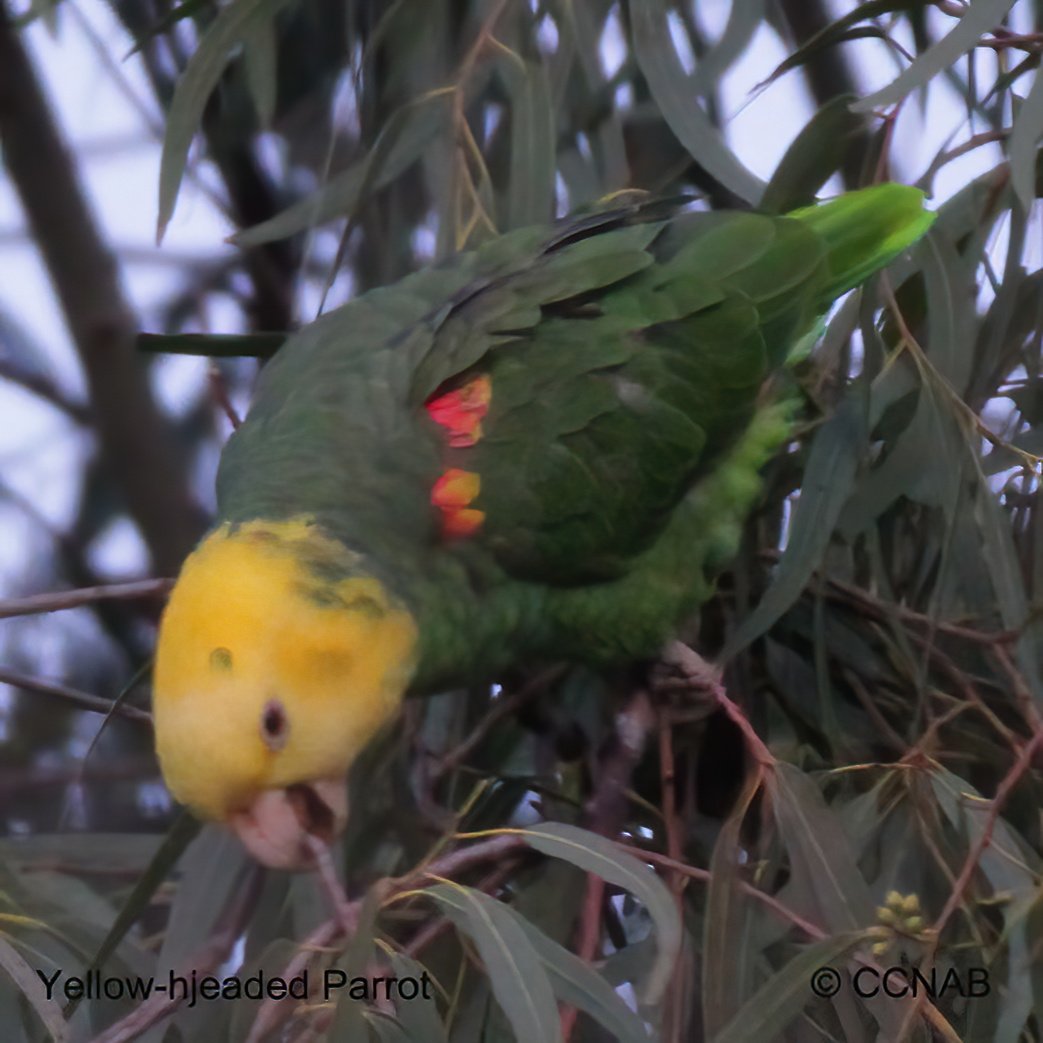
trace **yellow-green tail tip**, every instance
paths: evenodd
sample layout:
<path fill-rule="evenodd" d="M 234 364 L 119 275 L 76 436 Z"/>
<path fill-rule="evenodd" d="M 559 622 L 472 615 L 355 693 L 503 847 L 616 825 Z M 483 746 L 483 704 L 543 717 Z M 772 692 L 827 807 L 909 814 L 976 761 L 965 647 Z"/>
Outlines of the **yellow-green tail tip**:
<path fill-rule="evenodd" d="M 924 192 L 914 187 L 892 183 L 886 183 L 847 193 L 832 200 L 793 211 L 788 216 L 801 220 L 813 228 L 826 243 L 832 277 L 826 291 L 826 303 L 862 283 L 922 237 L 937 216 L 924 208 Z"/>

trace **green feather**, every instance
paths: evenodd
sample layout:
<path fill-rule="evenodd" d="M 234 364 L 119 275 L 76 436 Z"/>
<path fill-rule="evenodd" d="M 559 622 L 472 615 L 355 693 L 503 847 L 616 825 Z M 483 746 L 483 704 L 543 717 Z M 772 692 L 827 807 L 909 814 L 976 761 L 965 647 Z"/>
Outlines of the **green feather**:
<path fill-rule="evenodd" d="M 294 335 L 263 370 L 253 409 L 225 449 L 217 482 L 221 522 L 308 515 L 347 546 L 415 612 L 422 633 L 417 687 L 460 682 L 521 661 L 565 657 L 601 663 L 651 654 L 709 593 L 712 573 L 734 552 L 744 518 L 757 496 L 759 469 L 789 434 L 787 405 L 764 405 L 764 384 L 798 344 L 811 335 L 836 296 L 859 284 L 922 236 L 933 220 L 916 189 L 883 184 L 780 217 L 752 213 L 692 212 L 680 201 L 631 202 L 544 228 L 522 229 L 352 302 Z M 483 524 L 469 539 L 443 540 L 431 490 L 450 467 L 477 473 Z M 490 383 L 491 401 L 472 444 L 454 443 L 423 405 L 479 376 Z"/>
<path fill-rule="evenodd" d="M 934 221 L 936 215 L 923 209 L 924 192 L 913 187 L 888 183 L 848 193 L 828 202 L 796 210 L 788 214 L 814 231 L 825 242 L 831 277 L 820 296 L 820 306 L 823 310 L 832 300 L 860 284 L 923 236 Z"/>

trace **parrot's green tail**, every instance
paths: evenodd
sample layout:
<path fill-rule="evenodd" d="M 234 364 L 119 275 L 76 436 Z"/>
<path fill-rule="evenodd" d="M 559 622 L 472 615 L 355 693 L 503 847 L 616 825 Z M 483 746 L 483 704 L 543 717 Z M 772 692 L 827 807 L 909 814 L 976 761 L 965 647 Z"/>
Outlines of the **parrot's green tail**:
<path fill-rule="evenodd" d="M 923 208 L 924 192 L 910 186 L 888 183 L 850 192 L 827 202 L 792 211 L 787 216 L 797 218 L 812 227 L 826 241 L 832 277 L 826 289 L 824 307 L 837 297 L 860 284 L 920 238 L 932 224 L 936 215 Z"/>

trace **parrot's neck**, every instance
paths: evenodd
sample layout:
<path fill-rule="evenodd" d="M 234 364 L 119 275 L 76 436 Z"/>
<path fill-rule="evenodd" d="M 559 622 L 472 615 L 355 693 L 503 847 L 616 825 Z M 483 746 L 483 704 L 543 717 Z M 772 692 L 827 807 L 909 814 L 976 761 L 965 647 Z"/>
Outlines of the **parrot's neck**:
<path fill-rule="evenodd" d="M 447 554 L 412 572 L 406 597 L 419 621 L 418 665 L 410 690 L 417 694 L 479 682 L 494 681 L 507 669 L 546 656 L 552 643 L 552 626 L 546 610 L 547 588 L 508 579 L 496 570 L 485 570 L 480 562 L 467 561 Z"/>

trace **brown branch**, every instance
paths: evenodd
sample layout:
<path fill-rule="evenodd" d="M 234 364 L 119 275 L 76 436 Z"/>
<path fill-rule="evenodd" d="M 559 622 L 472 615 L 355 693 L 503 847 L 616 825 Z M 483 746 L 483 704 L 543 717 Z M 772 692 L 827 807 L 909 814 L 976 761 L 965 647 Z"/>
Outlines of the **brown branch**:
<path fill-rule="evenodd" d="M 844 94 L 858 95 L 862 93 L 844 51 L 838 47 L 825 47 L 811 55 L 801 69 L 817 105 L 821 108 L 833 99 Z M 793 37 L 794 44 L 798 47 L 805 45 L 831 24 L 832 17 L 824 0 L 781 0 L 780 8 L 782 16 Z M 868 122 L 852 141 L 841 171 L 846 188 L 855 188 L 862 182 L 867 157 L 872 145 L 872 135 Z"/>
<path fill-rule="evenodd" d="M 563 672 L 563 667 L 555 666 L 536 675 L 516 691 L 502 695 L 466 737 L 459 744 L 439 758 L 430 771 L 427 781 L 432 784 L 460 765 L 500 721 L 517 713 L 519 709 L 541 692 Z"/>
<path fill-rule="evenodd" d="M 427 877 L 448 877 L 486 862 L 502 862 L 508 855 L 529 848 L 522 835 L 506 834 L 479 841 L 416 867 L 399 878 L 378 880 L 371 886 L 382 890 L 383 905 L 413 889 Z M 339 906 L 334 917 L 324 922 L 307 937 L 282 972 L 283 979 L 288 980 L 301 974 L 316 954 L 325 951 L 347 937 L 344 924 L 357 925 L 364 897 Z M 259 1008 L 245 1043 L 254 1043 L 265 1038 L 292 1013 L 294 1007 L 283 1000 L 266 999 Z"/>
<path fill-rule="evenodd" d="M 47 613 L 90 605 L 105 600 L 131 600 L 165 595 L 173 585 L 173 580 L 160 578 L 38 594 L 0 601 L 0 619 Z"/>
<path fill-rule="evenodd" d="M 172 572 L 204 529 L 203 513 L 190 499 L 187 462 L 159 411 L 148 382 L 146 370 L 134 353 L 135 318 L 121 286 L 116 260 L 102 238 L 84 194 L 74 160 L 61 137 L 33 65 L 5 9 L 0 6 L 0 137 L 5 163 L 50 276 L 86 378 L 102 453 L 148 546 L 157 569 Z"/>
<path fill-rule="evenodd" d="M 736 882 L 739 889 L 774 912 L 783 920 L 798 928 L 812 940 L 821 940 L 828 937 L 828 932 L 791 909 L 774 896 L 757 888 L 748 882 L 740 879 Z M 689 865 L 684 862 L 656 852 L 647 850 L 628 843 L 617 841 L 617 845 L 642 860 L 706 884 L 710 882 L 712 876 L 711 871 Z"/>
<path fill-rule="evenodd" d="M 676 768 L 673 744 L 673 720 L 669 707 L 660 705 L 658 715 L 661 802 L 667 854 L 675 862 L 682 863 L 682 824 L 678 812 L 676 796 Z M 664 1007 L 662 1035 L 664 1040 L 677 1041 L 683 1028 L 684 984 L 682 978 L 682 959 L 675 963 Z M 683 893 L 687 880 L 683 874 L 671 873 L 667 879 L 674 898 L 678 917 L 683 919 Z"/>
<path fill-rule="evenodd" d="M 829 576 L 816 574 L 823 596 L 833 601 L 853 603 L 864 613 L 877 620 L 886 622 L 895 617 L 905 622 L 920 625 L 951 637 L 978 645 L 1010 644 L 1016 642 L 1021 634 L 1015 630 L 988 631 L 937 619 L 896 602 L 885 602 L 867 591 Z M 777 562 L 782 552 L 765 549 L 758 553 L 760 557 Z"/>
<path fill-rule="evenodd" d="M 0 378 L 24 390 L 57 409 L 77 425 L 84 426 L 90 424 L 91 416 L 89 409 L 81 402 L 65 393 L 56 382 L 44 374 L 33 371 L 21 365 L 15 360 L 9 357 L 0 359 Z"/>
<path fill-rule="evenodd" d="M 1013 765 L 1001 781 L 991 802 L 978 839 L 969 851 L 944 907 L 932 927 L 936 942 L 957 907 L 964 899 L 966 891 L 985 849 L 991 844 L 993 832 L 1001 811 L 1014 787 L 1029 769 L 1036 751 L 1043 745 L 1043 730 L 1037 730 L 1030 741 L 1021 749 Z"/>
<path fill-rule="evenodd" d="M 616 717 L 615 744 L 601 765 L 593 794 L 585 805 L 586 829 L 614 839 L 621 827 L 626 808 L 625 792 L 634 769 L 643 753 L 647 738 L 655 726 L 655 712 L 647 692 L 639 688 L 632 696 L 627 706 Z"/>
<path fill-rule="evenodd" d="M 128 719 L 151 724 L 152 718 L 149 712 L 122 702 L 117 704 L 110 700 L 90 694 L 60 683 L 40 679 L 0 666 L 0 683 L 7 684 L 20 689 L 59 697 L 79 709 L 105 714 L 115 713 Z"/>
<path fill-rule="evenodd" d="M 933 967 L 942 933 L 957 908 L 964 900 L 972 879 L 979 866 L 980 859 L 991 843 L 994 830 L 1001 811 L 1014 788 L 1030 768 L 1034 757 L 1043 744 L 1043 729 L 1037 728 L 1031 740 L 1022 747 L 1014 763 L 999 784 L 989 806 L 979 837 L 970 849 L 954 882 L 948 899 L 927 933 L 929 940 L 919 965 L 923 970 Z M 921 991 L 916 996 L 904 1019 L 897 1038 L 902 1041 L 910 1038 L 914 1019 L 921 1014 L 930 1017 L 933 1008 L 927 1001 L 926 993 Z"/>
<path fill-rule="evenodd" d="M 612 840 L 616 839 L 625 819 L 627 807 L 625 794 L 635 767 L 643 754 L 647 739 L 656 725 L 657 717 L 648 692 L 639 688 L 632 695 L 627 705 L 616 717 L 615 744 L 601 766 L 593 794 L 585 807 L 587 828 Z M 587 964 L 595 959 L 602 928 L 602 914 L 606 882 L 597 874 L 587 873 L 586 886 L 576 938 L 576 953 Z M 561 1011 L 562 1038 L 568 1043 L 577 1017 L 577 1008 L 567 1004 Z"/>
<path fill-rule="evenodd" d="M 248 871 L 247 878 L 226 910 L 211 936 L 200 950 L 187 959 L 177 973 L 187 979 L 193 975 L 204 976 L 214 972 L 228 957 L 235 943 L 247 926 L 258 900 L 264 876 L 263 868 L 255 864 Z M 182 1002 L 172 991 L 162 996 L 156 993 L 137 1007 L 129 1014 L 94 1038 L 93 1043 L 125 1043 L 141 1034 L 175 1010 Z"/>
<path fill-rule="evenodd" d="M 155 777 L 156 769 L 155 760 L 150 756 L 133 756 L 118 761 L 109 760 L 102 766 L 92 766 L 90 770 L 80 763 L 59 767 L 30 766 L 0 769 L 0 797 L 19 794 L 24 800 L 30 791 L 54 788 L 63 788 L 73 784 L 94 783 L 149 779 Z M 48 868 L 61 869 L 62 862 L 56 859 Z M 136 871 L 130 871 L 136 877 Z"/>

